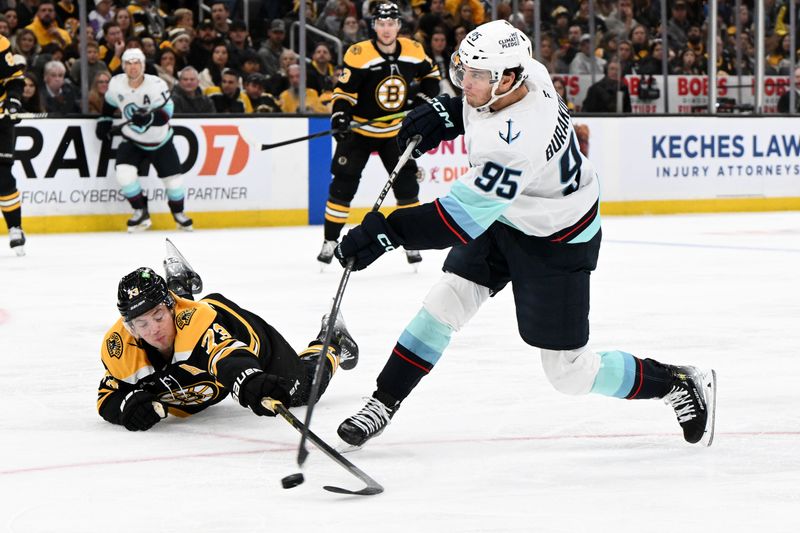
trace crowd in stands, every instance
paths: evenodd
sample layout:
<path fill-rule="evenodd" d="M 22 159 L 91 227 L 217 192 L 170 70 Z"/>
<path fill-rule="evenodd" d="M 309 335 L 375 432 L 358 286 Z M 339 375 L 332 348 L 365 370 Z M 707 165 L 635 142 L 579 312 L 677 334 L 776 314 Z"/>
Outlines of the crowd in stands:
<path fill-rule="evenodd" d="M 120 57 L 126 48 L 140 47 L 147 58 L 146 72 L 161 77 L 175 92 L 176 113 L 217 113 L 330 112 L 330 95 L 341 66 L 333 42 L 308 32 L 306 110 L 299 110 L 300 73 L 299 59 L 289 41 L 291 25 L 297 21 L 300 0 L 206 0 L 201 9 L 195 0 L 88 0 L 87 52 L 90 112 L 98 113 L 111 76 L 121 73 Z M 552 75 L 595 74 L 599 84 L 583 110 L 617 109 L 619 80 L 626 75 L 662 75 L 663 54 L 667 53 L 669 74 L 705 74 L 707 70 L 707 4 L 700 0 L 668 0 L 666 50 L 661 39 L 662 25 L 659 0 L 594 0 L 594 35 L 590 34 L 589 0 L 541 0 L 541 38 L 539 56 Z M 26 63 L 25 109 L 31 112 L 78 113 L 80 108 L 79 8 L 77 0 L 0 0 L 0 33 L 11 41 L 13 53 Z M 403 35 L 420 41 L 443 73 L 448 72 L 451 53 L 471 29 L 491 19 L 492 2 L 485 0 L 395 0 L 404 15 Z M 737 12 L 735 0 L 719 0 L 716 70 L 719 76 L 754 73 L 754 0 L 742 0 Z M 370 14 L 378 0 L 305 0 L 307 23 L 341 40 L 345 48 L 370 36 Z M 765 0 L 766 75 L 789 75 L 792 53 L 789 26 L 789 5 L 787 0 Z M 495 0 L 496 17 L 508 20 L 534 40 L 534 0 L 519 0 L 516 14 L 511 0 Z M 441 92 L 458 93 L 444 75 Z M 603 82 L 611 93 L 605 95 Z"/>

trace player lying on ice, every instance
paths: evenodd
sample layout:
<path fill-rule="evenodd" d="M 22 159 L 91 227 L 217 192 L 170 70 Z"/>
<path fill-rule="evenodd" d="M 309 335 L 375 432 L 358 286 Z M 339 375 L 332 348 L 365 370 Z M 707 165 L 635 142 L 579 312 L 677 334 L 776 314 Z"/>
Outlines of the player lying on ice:
<path fill-rule="evenodd" d="M 169 414 L 184 418 L 222 401 L 230 392 L 242 406 L 251 408 L 257 415 L 275 416 L 265 398 L 276 399 L 289 408 L 307 404 L 315 369 L 326 331 L 327 317 L 323 318 L 323 328 L 307 348 L 298 354 L 278 331 L 257 315 L 244 309 L 220 294 L 212 293 L 195 302 L 191 297 L 202 290 L 202 281 L 171 243 L 167 240 L 166 280 L 146 266 L 139 268 L 122 278 L 118 286 L 117 305 L 121 316 L 106 334 L 101 349 L 101 358 L 106 371 L 99 387 L 97 409 L 104 419 L 133 431 L 149 429 Z M 358 347 L 338 315 L 320 387 L 321 395 L 338 366 L 346 370 L 354 368 L 358 358 Z"/>
<path fill-rule="evenodd" d="M 431 289 L 420 311 L 403 331 L 377 381 L 377 389 L 362 410 L 341 424 L 337 433 L 348 444 L 358 447 L 382 432 L 405 398 L 439 360 L 453 333 L 463 327 L 489 297 L 511 283 L 519 332 L 525 343 L 541 349 L 542 364 L 547 378 L 558 391 L 574 395 L 591 393 L 627 399 L 660 398 L 673 407 L 687 442 L 710 445 L 713 438 L 716 378 L 713 370 L 703 371 L 691 366 L 673 366 L 620 351 L 596 352 L 589 347 L 589 319 L 590 273 L 595 269 L 601 242 L 598 177 L 589 160 L 581 153 L 566 104 L 558 97 L 545 67 L 532 58 L 530 40 L 506 21 L 490 21 L 469 33 L 451 59 L 451 80 L 463 90 L 463 97 L 438 96 L 433 103 L 418 106 L 405 119 L 397 139 L 403 146 L 417 134 L 423 138 L 412 155 L 416 156 L 464 133 L 471 168 L 452 187 L 449 193 L 433 202 L 396 211 L 387 218 L 374 211 L 344 237 L 334 252 L 343 265 L 353 259 L 355 270 L 364 269 L 385 252 L 402 246 L 408 249 L 451 249 L 445 261 L 443 278 Z"/>

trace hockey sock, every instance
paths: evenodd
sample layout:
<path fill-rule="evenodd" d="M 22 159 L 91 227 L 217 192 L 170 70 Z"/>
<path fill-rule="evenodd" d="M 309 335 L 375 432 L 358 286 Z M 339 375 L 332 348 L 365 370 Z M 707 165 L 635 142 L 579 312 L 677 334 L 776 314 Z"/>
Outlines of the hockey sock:
<path fill-rule="evenodd" d="M 0 196 L 0 212 L 1 210 L 7 226 L 8 227 L 21 227 L 21 208 L 20 195 L 19 191 L 15 191 L 5 196 Z"/>
<path fill-rule="evenodd" d="M 335 199 L 329 198 L 326 204 L 324 227 L 324 234 L 325 240 L 331 240 L 335 241 L 339 238 L 342 228 L 346 223 L 350 212 L 350 208 L 349 204 Z"/>
<path fill-rule="evenodd" d="M 641 359 L 623 351 L 613 351 L 609 352 L 600 352 L 601 359 L 600 368 L 593 384 L 591 392 L 614 397 L 629 399 L 641 399 L 660 398 L 669 392 L 672 375 L 668 367 L 652 359 Z"/>
<path fill-rule="evenodd" d="M 176 200 L 170 199 L 168 201 L 168 205 L 171 213 L 180 213 L 184 211 L 184 198 L 182 197 Z"/>
<path fill-rule="evenodd" d="M 133 196 L 126 196 L 130 204 L 133 209 L 146 209 L 147 205 L 146 200 L 142 192 L 140 187 L 138 193 Z"/>

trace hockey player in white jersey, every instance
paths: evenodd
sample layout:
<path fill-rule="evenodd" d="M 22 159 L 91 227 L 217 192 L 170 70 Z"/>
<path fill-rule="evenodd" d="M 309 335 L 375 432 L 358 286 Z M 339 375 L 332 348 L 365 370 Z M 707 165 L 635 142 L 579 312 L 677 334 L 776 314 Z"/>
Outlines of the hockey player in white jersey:
<path fill-rule="evenodd" d="M 598 176 L 587 158 L 581 154 L 566 104 L 560 100 L 544 67 L 531 57 L 531 45 L 525 35 L 505 21 L 493 21 L 470 32 L 452 57 L 451 80 L 463 90 L 463 99 L 440 95 L 432 103 L 414 109 L 406 118 L 397 139 L 404 145 L 417 134 L 423 138 L 413 155 L 418 156 L 445 140 L 464 134 L 471 168 L 455 183 L 448 194 L 431 203 L 396 211 L 387 218 L 372 211 L 340 241 L 335 253 L 344 266 L 352 257 L 355 270 L 364 268 L 385 252 L 402 246 L 408 249 L 452 248 L 445 261 L 443 278 L 430 290 L 420 311 L 403 331 L 377 381 L 377 389 L 364 407 L 339 425 L 340 438 L 356 447 L 382 432 L 403 401 L 439 360 L 453 333 L 465 325 L 487 299 L 510 283 L 514 295 L 518 330 L 524 342 L 540 349 L 544 373 L 556 389 L 570 395 L 593 393 L 627 399 L 661 398 L 675 409 L 686 442 L 710 445 L 713 438 L 716 382 L 715 371 L 660 363 L 621 351 L 595 352 L 588 346 L 590 273 L 595 269 L 601 241 Z"/>
<path fill-rule="evenodd" d="M 190 231 L 194 228 L 192 221 L 184 212 L 185 191 L 179 158 L 173 143 L 173 131 L 169 123 L 173 110 L 170 91 L 165 82 L 156 76 L 145 74 L 145 56 L 141 50 L 132 48 L 125 51 L 122 56 L 123 73 L 112 77 L 105 99 L 102 114 L 97 124 L 96 133 L 98 139 L 105 140 L 112 134 L 113 116 L 118 109 L 124 121 L 120 131 L 125 140 L 117 147 L 116 160 L 116 178 L 124 195 L 133 209 L 133 216 L 127 221 L 128 232 L 147 230 L 151 225 L 147 197 L 143 192 L 138 177 L 140 165 L 149 161 L 155 168 L 158 176 L 164 182 L 170 211 L 179 229 Z"/>

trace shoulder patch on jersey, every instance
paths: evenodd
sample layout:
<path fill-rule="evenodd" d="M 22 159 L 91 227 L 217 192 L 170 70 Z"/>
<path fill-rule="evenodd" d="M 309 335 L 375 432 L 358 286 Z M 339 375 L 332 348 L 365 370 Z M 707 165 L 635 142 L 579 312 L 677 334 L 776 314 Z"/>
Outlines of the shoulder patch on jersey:
<path fill-rule="evenodd" d="M 380 57 L 381 56 L 369 40 L 367 40 L 355 44 L 350 47 L 345 54 L 344 59 L 344 64 L 353 68 L 362 68 L 368 63 Z"/>
<path fill-rule="evenodd" d="M 123 341 L 121 336 L 117 332 L 113 332 L 106 340 L 106 347 L 108 354 L 112 357 L 117 358 L 121 358 L 123 350 Z"/>
<path fill-rule="evenodd" d="M 176 316 L 175 322 L 178 329 L 182 329 L 187 326 L 188 326 L 197 308 L 191 308 L 179 312 Z"/>

